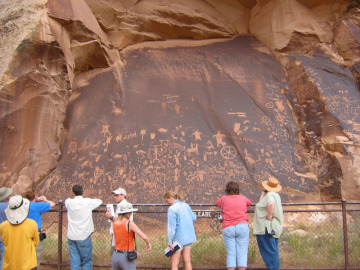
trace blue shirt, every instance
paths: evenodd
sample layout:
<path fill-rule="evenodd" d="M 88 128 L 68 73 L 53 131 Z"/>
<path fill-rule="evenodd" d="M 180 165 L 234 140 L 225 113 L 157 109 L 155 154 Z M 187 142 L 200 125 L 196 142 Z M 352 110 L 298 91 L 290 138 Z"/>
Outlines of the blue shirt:
<path fill-rule="evenodd" d="M 8 205 L 8 202 L 0 202 L 0 224 L 5 221 L 7 220 L 7 218 L 5 212 L 4 212 Z M 1 235 L 0 237 L 0 241 L 2 244 Z"/>
<path fill-rule="evenodd" d="M 40 230 L 42 225 L 42 215 L 40 215 L 44 212 L 49 212 L 51 204 L 50 203 L 40 202 L 30 202 L 28 218 L 32 219 L 37 222 L 38 230 Z"/>
<path fill-rule="evenodd" d="M 168 224 L 167 225 L 168 245 L 170 245 L 176 241 L 182 245 L 187 245 L 192 243 L 196 241 L 196 236 L 193 222 L 197 219 L 196 218 L 189 205 L 183 202 L 176 200 L 173 205 L 168 208 L 167 215 Z"/>

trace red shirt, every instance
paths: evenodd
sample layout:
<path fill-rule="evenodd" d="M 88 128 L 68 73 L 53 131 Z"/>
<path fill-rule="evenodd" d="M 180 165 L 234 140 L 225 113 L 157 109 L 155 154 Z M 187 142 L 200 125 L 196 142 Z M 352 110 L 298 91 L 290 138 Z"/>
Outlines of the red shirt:
<path fill-rule="evenodd" d="M 134 236 L 134 232 L 128 232 L 126 227 L 127 227 L 128 222 L 127 220 L 120 224 L 113 224 L 113 230 L 115 238 L 115 249 L 120 250 L 134 250 L 135 248 Z"/>
<path fill-rule="evenodd" d="M 251 204 L 251 200 L 246 197 L 242 195 L 225 195 L 218 199 L 216 203 L 218 207 L 222 208 L 222 214 L 223 218 L 222 227 L 223 228 L 236 225 L 240 223 L 248 223 L 248 217 L 246 213 L 248 208 Z"/>

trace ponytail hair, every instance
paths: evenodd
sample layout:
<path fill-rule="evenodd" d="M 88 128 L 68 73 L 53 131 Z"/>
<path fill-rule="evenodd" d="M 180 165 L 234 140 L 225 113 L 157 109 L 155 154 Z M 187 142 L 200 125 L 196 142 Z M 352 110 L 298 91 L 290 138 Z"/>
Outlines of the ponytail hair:
<path fill-rule="evenodd" d="M 171 197 L 177 200 L 178 200 L 182 201 L 183 199 L 182 195 L 178 194 L 177 194 L 173 191 L 167 191 L 164 195 L 164 197 L 162 198 L 166 199 Z"/>

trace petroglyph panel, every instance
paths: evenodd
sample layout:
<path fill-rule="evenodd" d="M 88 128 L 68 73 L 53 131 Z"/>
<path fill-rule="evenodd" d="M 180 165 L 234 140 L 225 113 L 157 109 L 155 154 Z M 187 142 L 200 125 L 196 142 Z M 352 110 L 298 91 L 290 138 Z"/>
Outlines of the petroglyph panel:
<path fill-rule="evenodd" d="M 315 58 L 300 56 L 296 57 L 296 59 L 300 60 L 306 71 L 317 87 L 329 112 L 337 119 L 351 141 L 357 144 L 360 142 L 360 134 L 359 130 L 360 116 L 360 95 L 355 80 L 350 79 L 354 77 L 348 67 L 340 67 L 331 61 L 329 57 L 325 55 L 316 55 L 319 56 Z"/>
<path fill-rule="evenodd" d="M 277 177 L 285 187 L 308 193 L 314 192 L 316 187 L 314 180 L 306 177 L 308 169 L 296 135 L 298 131 L 288 101 L 291 91 L 280 64 L 268 54 L 259 50 L 260 44 L 253 37 L 242 37 L 234 40 L 200 47 L 170 48 L 163 49 L 147 48 L 128 52 L 122 56 L 125 64 L 119 80 L 119 71 L 109 69 L 90 77 L 89 82 L 77 88 L 67 112 L 69 122 L 68 139 L 63 146 L 61 160 L 56 170 L 49 176 L 50 180 L 45 182 L 56 186 L 57 190 L 44 186 L 40 187 L 53 197 L 69 197 L 71 185 L 76 182 L 82 182 L 88 190 L 87 195 L 100 197 L 111 202 L 110 191 L 120 186 L 127 190 L 129 200 L 136 203 L 157 203 L 162 201 L 163 194 L 170 189 L 183 193 L 187 201 L 195 203 L 213 203 L 218 196 L 223 194 L 226 182 L 230 180 L 240 181 L 242 193 L 257 201 L 261 187 L 261 182 L 271 176 Z"/>

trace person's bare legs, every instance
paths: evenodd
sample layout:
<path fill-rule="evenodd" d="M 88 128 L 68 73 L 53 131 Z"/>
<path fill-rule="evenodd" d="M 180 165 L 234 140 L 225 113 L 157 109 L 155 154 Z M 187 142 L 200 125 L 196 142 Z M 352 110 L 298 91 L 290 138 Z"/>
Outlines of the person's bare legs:
<path fill-rule="evenodd" d="M 174 253 L 170 256 L 171 266 L 171 270 L 178 270 L 178 267 L 181 254 L 180 252 L 176 252 Z"/>
<path fill-rule="evenodd" d="M 184 248 L 181 253 L 182 255 L 184 266 L 184 270 L 192 270 L 191 257 L 191 248 Z"/>

